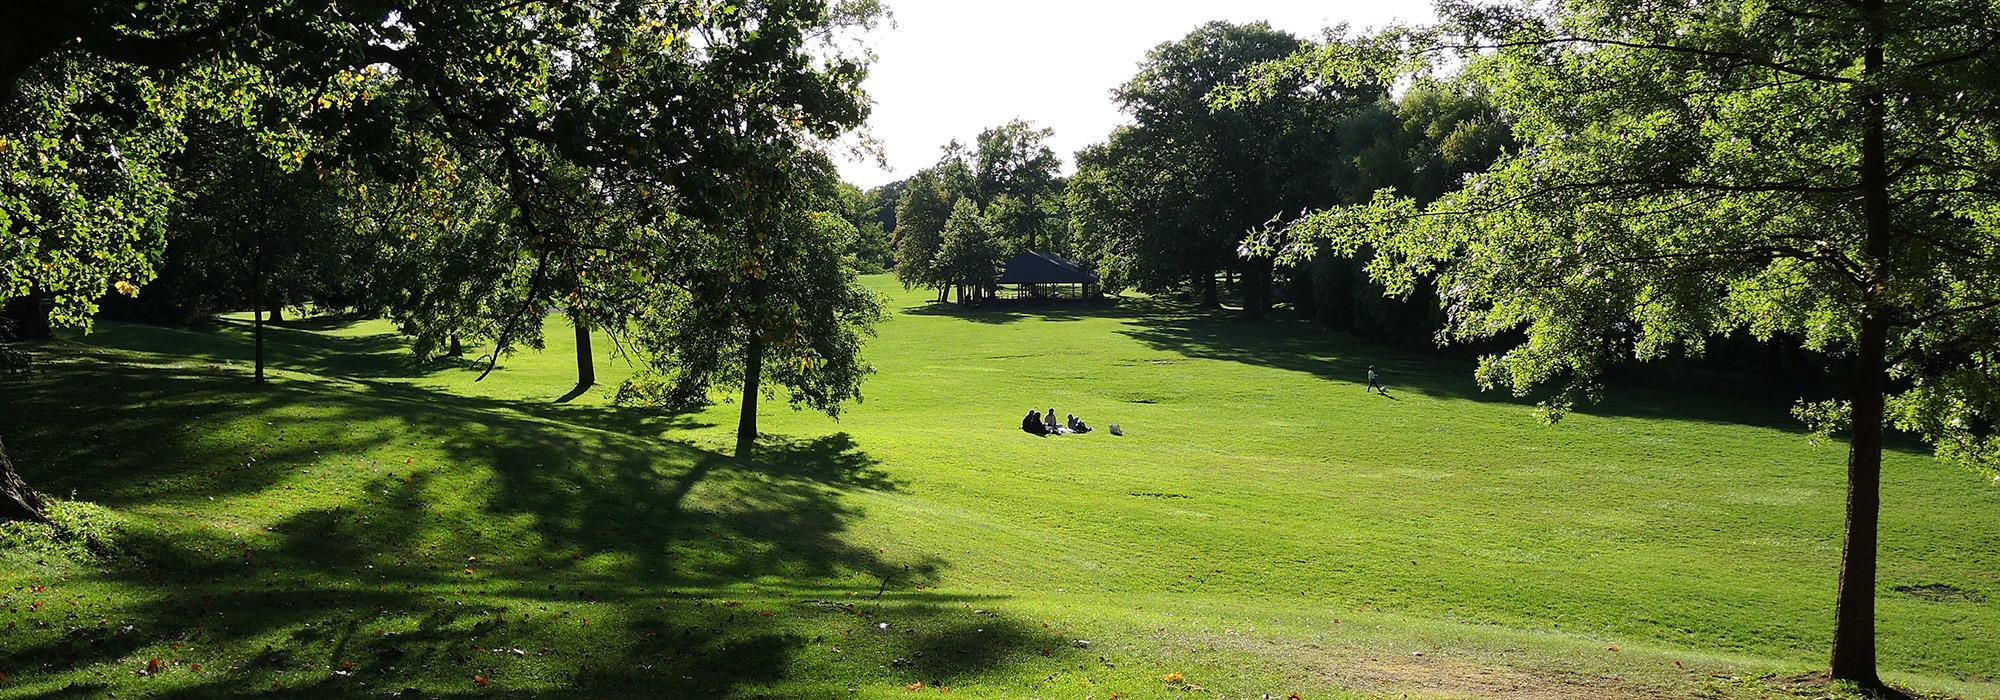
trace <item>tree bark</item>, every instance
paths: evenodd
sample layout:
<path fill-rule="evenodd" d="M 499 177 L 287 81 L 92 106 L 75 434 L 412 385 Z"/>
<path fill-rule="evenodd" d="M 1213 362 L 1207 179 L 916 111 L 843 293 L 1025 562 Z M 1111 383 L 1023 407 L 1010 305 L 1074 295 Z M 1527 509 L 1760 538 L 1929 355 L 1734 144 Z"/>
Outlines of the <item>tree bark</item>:
<path fill-rule="evenodd" d="M 455 333 L 449 335 L 448 342 L 448 356 L 455 357 L 461 357 L 464 353 L 463 345 L 459 335 Z"/>
<path fill-rule="evenodd" d="M 13 520 L 22 520 L 47 524 L 49 520 L 47 513 L 47 504 L 40 494 L 26 484 L 19 476 L 4 450 L 4 444 L 0 444 L 0 521 Z"/>
<path fill-rule="evenodd" d="M 1876 667 L 1875 608 L 1881 461 L 1883 444 L 1889 314 L 1881 297 L 1890 271 L 1892 213 L 1890 208 L 1884 100 L 1872 81 L 1883 69 L 1883 0 L 1865 0 L 1864 11 L 1868 23 L 1863 85 L 1861 175 L 1866 233 L 1865 246 L 1868 282 L 1864 291 L 1854 370 L 1845 532 L 1829 676 L 1870 688 L 1882 687 Z"/>
<path fill-rule="evenodd" d="M 739 458 L 749 457 L 753 454 L 757 431 L 757 411 L 760 392 L 761 371 L 764 349 L 762 336 L 754 328 L 745 347 L 745 366 L 742 401 L 734 455 Z"/>
<path fill-rule="evenodd" d="M 586 387 L 595 385 L 594 360 L 591 337 L 587 320 L 581 317 L 576 310 L 572 309 L 570 314 L 575 334 L 578 376 L 578 387 Z"/>
<path fill-rule="evenodd" d="M 1202 296 L 1202 305 L 1211 308 L 1220 306 L 1220 296 L 1215 271 L 1209 270 L 1200 274 L 1197 283 L 1201 290 Z"/>
<path fill-rule="evenodd" d="M 282 310 L 283 304 L 273 304 L 270 310 L 270 322 L 274 324 L 280 324 L 284 322 Z"/>

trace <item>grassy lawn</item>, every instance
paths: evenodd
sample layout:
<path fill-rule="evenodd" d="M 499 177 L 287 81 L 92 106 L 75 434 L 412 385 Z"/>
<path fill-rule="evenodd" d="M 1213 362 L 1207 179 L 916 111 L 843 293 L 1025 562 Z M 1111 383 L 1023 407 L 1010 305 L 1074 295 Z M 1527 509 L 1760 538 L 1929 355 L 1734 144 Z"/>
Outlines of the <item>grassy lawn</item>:
<path fill-rule="evenodd" d="M 948 687 L 950 696 L 1076 698 L 1214 696 L 1791 696 L 1822 692 L 1792 679 L 1821 666 L 1830 631 L 1843 497 L 1844 449 L 1806 444 L 1780 394 L 1631 384 L 1556 428 L 1541 427 L 1527 404 L 1475 391 L 1469 361 L 1417 356 L 1289 322 L 1247 323 L 1146 299 L 1042 313 L 956 312 L 874 277 L 897 310 L 865 353 L 880 370 L 840 422 L 768 405 L 764 453 L 749 462 L 730 458 L 735 405 L 684 416 L 610 407 L 609 394 L 629 369 L 599 340 L 601 386 L 567 401 L 575 371 L 567 327 L 554 320 L 546 353 L 515 355 L 484 383 L 465 362 L 414 363 L 388 323 L 306 319 L 272 331 L 273 385 L 249 387 L 247 327 L 237 318 L 200 331 L 109 323 L 84 339 L 38 346 L 36 371 L 0 381 L 0 437 L 26 477 L 46 493 L 87 502 L 64 510 L 103 542 L 96 553 L 46 543 L 16 526 L 0 555 L 0 696 L 257 694 L 574 696 L 913 697 Z M 1881 660 L 1890 681 L 1930 693 L 2000 698 L 2000 486 L 1901 444 L 1885 461 L 1880 604 Z M 1016 429 L 1027 409 L 1052 407 L 1128 433 L 1038 439 Z M 1364 392 L 1363 366 L 1382 368 L 1391 397 Z"/>

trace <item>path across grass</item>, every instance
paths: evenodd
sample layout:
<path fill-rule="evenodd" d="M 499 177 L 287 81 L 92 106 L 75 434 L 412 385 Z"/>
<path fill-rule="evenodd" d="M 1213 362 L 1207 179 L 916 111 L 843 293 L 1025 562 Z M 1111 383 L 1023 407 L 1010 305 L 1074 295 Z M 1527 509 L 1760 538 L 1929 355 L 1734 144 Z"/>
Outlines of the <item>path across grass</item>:
<path fill-rule="evenodd" d="M 109 323 L 85 339 L 38 347 L 34 374 L 0 379 L 0 436 L 28 478 L 50 494 L 96 505 L 70 507 L 116 551 L 91 557 L 10 535 L 0 566 L 0 697 L 102 691 L 198 695 L 260 693 L 569 696 L 911 697 L 913 692 L 992 697 L 1157 697 L 1194 689 L 1229 698 L 1413 693 L 1452 696 L 1762 696 L 1795 692 L 1786 678 L 1819 667 L 1828 638 L 1843 494 L 1841 449 L 1809 445 L 1770 393 L 1630 384 L 1555 429 L 1539 425 L 1527 404 L 1475 391 L 1468 361 L 1415 355 L 1286 322 L 1247 323 L 1153 299 L 1029 312 L 961 312 L 873 279 L 897 309 L 865 354 L 880 370 L 842 420 L 767 407 L 767 452 L 748 463 L 728 457 L 734 404 L 687 416 L 610 407 L 611 387 L 630 370 L 598 341 L 600 387 L 574 398 L 567 329 L 549 333 L 548 351 L 511 357 L 484 383 L 462 363 L 415 364 L 385 322 L 310 318 L 272 331 L 273 386 L 248 387 L 244 324 L 187 330 Z M 2000 696 L 2000 484 L 1907 448 L 1885 462 L 1880 621 L 1883 664 L 1893 682 L 1960 696 Z M 1016 428 L 1026 410 L 1051 408 L 1128 432 L 1039 439 Z M 1366 364 L 1382 369 L 1391 397 L 1364 392 Z"/>

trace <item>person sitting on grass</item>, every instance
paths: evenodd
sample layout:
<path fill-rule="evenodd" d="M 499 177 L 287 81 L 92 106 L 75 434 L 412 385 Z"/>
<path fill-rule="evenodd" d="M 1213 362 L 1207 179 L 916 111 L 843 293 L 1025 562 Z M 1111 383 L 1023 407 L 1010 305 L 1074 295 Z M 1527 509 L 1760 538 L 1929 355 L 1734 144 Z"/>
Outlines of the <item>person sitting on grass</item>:
<path fill-rule="evenodd" d="M 1078 418 L 1072 414 L 1067 415 L 1067 426 L 1070 431 L 1078 434 L 1087 433 L 1090 429 Z"/>
<path fill-rule="evenodd" d="M 1040 417 L 1039 413 L 1031 409 L 1022 420 L 1022 429 L 1026 432 L 1040 436 L 1046 436 L 1048 432 Z"/>
<path fill-rule="evenodd" d="M 1051 406 L 1045 415 L 1044 423 L 1048 434 L 1060 434 L 1060 425 L 1054 414 L 1054 410 Z"/>

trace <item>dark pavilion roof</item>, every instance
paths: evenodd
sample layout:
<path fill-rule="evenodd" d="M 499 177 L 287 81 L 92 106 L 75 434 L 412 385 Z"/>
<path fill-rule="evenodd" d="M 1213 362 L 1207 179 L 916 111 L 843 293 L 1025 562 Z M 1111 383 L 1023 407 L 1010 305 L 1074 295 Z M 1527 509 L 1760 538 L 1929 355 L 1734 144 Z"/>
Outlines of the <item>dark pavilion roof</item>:
<path fill-rule="evenodd" d="M 997 283 L 1005 285 L 1036 284 L 1078 284 L 1099 282 L 1099 276 L 1075 263 L 1042 252 L 1026 251 L 1016 255 L 1006 262 Z"/>

